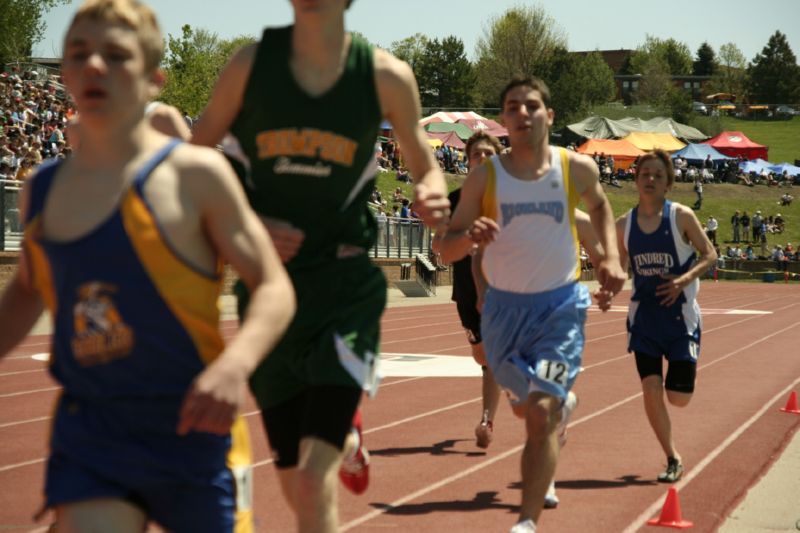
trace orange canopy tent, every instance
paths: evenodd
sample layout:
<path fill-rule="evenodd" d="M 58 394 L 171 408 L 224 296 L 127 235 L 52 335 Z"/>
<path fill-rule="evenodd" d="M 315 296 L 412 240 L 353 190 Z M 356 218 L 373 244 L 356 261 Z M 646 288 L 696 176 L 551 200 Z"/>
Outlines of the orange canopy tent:
<path fill-rule="evenodd" d="M 591 156 L 595 153 L 600 154 L 611 155 L 614 159 L 614 166 L 615 170 L 619 168 L 628 169 L 637 157 L 646 153 L 625 140 L 599 139 L 590 139 L 576 149 L 578 152 Z"/>

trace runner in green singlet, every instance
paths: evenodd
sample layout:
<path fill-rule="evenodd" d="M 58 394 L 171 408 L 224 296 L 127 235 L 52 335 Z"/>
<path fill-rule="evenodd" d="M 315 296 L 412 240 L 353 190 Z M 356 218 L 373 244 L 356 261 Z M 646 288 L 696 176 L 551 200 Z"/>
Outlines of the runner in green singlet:
<path fill-rule="evenodd" d="M 385 304 L 386 288 L 384 277 L 365 254 L 376 239 L 376 222 L 367 207 L 376 169 L 373 150 L 381 119 L 390 119 L 415 185 L 414 207 L 426 224 L 434 226 L 450 215 L 445 183 L 418 123 L 420 107 L 416 81 L 408 64 L 344 31 L 344 16 L 349 0 L 292 0 L 295 18 L 294 26 L 265 30 L 260 43 L 243 48 L 233 57 L 218 81 L 208 107 L 195 128 L 193 143 L 215 145 L 230 131 L 237 139 L 251 167 L 245 183 L 251 204 L 263 218 L 294 282 L 299 310 L 286 336 L 251 378 L 251 388 L 258 400 L 286 500 L 296 513 L 300 531 L 329 532 L 337 529 L 335 472 L 344 458 L 349 469 L 339 476 L 357 494 L 366 488 L 366 457 L 350 427 L 363 391 L 374 389 L 374 364 L 378 354 L 379 320 Z M 247 292 L 239 289 L 240 313 L 247 308 Z"/>

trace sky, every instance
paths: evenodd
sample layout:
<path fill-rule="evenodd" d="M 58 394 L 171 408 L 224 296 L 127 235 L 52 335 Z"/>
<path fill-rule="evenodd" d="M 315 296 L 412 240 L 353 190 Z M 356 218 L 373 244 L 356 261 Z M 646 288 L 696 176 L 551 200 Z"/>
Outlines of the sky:
<path fill-rule="evenodd" d="M 346 29 L 360 31 L 372 42 L 387 48 L 395 41 L 420 33 L 430 38 L 442 38 L 452 35 L 463 40 L 468 58 L 474 61 L 476 42 L 484 35 L 490 21 L 512 7 L 520 5 L 541 5 L 566 35 L 569 49 L 575 51 L 618 49 L 634 49 L 644 43 L 647 34 L 662 39 L 673 38 L 686 44 L 693 55 L 705 40 L 717 51 L 723 44 L 734 42 L 750 62 L 766 45 L 770 36 L 778 29 L 785 34 L 795 56 L 800 57 L 800 0 L 767 0 L 755 3 L 750 0 L 672 0 L 668 2 L 649 0 L 563 0 L 537 3 L 518 0 L 461 0 L 450 2 L 439 0 L 354 0 L 346 19 Z M 149 5 L 155 9 L 165 35 L 180 36 L 182 24 L 211 31 L 225 39 L 239 35 L 259 35 L 263 27 L 289 24 L 293 18 L 289 0 L 149 0 Z M 44 39 L 34 47 L 34 55 L 40 57 L 56 57 L 60 55 L 64 31 L 80 1 L 72 0 L 70 4 L 52 9 L 45 17 L 47 29 Z"/>

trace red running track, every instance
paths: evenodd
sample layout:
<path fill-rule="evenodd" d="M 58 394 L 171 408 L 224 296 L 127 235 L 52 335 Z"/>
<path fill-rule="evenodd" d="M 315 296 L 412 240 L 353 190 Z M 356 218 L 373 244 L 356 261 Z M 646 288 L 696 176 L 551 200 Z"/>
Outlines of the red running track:
<path fill-rule="evenodd" d="M 687 470 L 677 486 L 684 518 L 694 521 L 694 531 L 713 531 L 769 467 L 800 426 L 800 416 L 780 412 L 791 390 L 800 391 L 800 358 L 796 357 L 800 334 L 800 292 L 793 286 L 779 285 L 703 283 L 700 298 L 705 318 L 696 394 L 687 409 L 671 410 L 676 441 Z M 340 490 L 341 531 L 507 531 L 515 521 L 520 497 L 519 455 L 524 436 L 522 425 L 503 404 L 498 412 L 494 441 L 487 452 L 475 448 L 473 430 L 480 413 L 480 383 L 478 377 L 389 377 L 375 399 L 364 402 L 365 440 L 372 453 L 372 484 L 360 498 Z M 562 452 L 557 474 L 560 508 L 542 513 L 540 531 L 588 531 L 611 532 L 650 530 L 644 523 L 659 512 L 668 486 L 653 481 L 665 460 L 645 418 L 635 363 L 625 351 L 624 311 L 589 313 L 584 369 L 574 389 L 582 401 L 570 423 L 569 442 Z M 28 337 L 0 366 L 0 530 L 31 531 L 43 528 L 30 519 L 41 503 L 41 491 L 50 411 L 58 389 L 46 373 L 46 364 L 29 356 L 47 351 L 47 336 Z M 468 356 L 469 350 L 452 304 L 388 309 L 383 318 L 383 352 L 390 353 Z M 255 511 L 257 531 L 293 531 L 292 517 L 283 503 L 255 407 L 250 400 L 246 409 L 255 447 Z M 236 325 L 227 322 L 224 333 L 231 335 Z M 413 358 L 405 358 L 410 370 L 417 368 Z M 615 303 L 623 306 L 627 294 L 622 294 Z"/>

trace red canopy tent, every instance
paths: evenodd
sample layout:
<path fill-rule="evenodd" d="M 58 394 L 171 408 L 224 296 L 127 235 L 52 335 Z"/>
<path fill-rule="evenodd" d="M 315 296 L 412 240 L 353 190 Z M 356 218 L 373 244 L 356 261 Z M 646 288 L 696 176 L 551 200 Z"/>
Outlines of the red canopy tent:
<path fill-rule="evenodd" d="M 508 136 L 507 129 L 495 121 L 490 119 L 461 119 L 456 122 L 465 125 L 475 132 L 482 131 L 499 138 Z"/>
<path fill-rule="evenodd" d="M 726 131 L 711 139 L 704 141 L 704 144 L 708 144 L 724 155 L 735 157 L 741 156 L 748 160 L 761 159 L 768 160 L 768 147 L 754 142 L 741 132 L 735 131 Z"/>
<path fill-rule="evenodd" d="M 462 150 L 465 148 L 465 144 L 463 140 L 459 138 L 455 131 L 445 132 L 440 133 L 430 132 L 425 132 L 428 138 L 441 140 L 444 145 Z"/>

